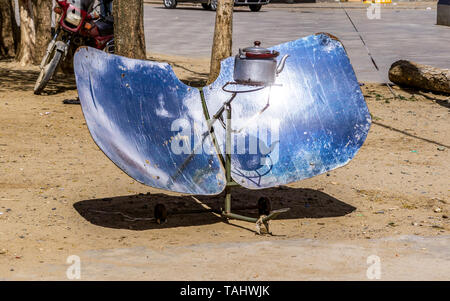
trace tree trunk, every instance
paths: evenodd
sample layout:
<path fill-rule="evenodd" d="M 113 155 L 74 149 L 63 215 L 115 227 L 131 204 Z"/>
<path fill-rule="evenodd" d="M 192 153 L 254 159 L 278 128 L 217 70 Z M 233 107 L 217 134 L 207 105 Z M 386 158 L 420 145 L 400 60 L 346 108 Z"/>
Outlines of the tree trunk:
<path fill-rule="evenodd" d="M 34 52 L 35 48 L 35 33 L 32 9 L 32 5 L 30 0 L 19 0 L 20 26 L 20 42 L 16 56 L 16 60 L 23 66 L 33 63 Z"/>
<path fill-rule="evenodd" d="M 144 21 L 143 17 L 144 13 L 143 0 L 115 0 L 113 5 L 114 5 L 113 11 L 114 17 L 114 31 L 115 53 L 127 57 L 139 59 L 146 59 L 146 50 L 144 28 Z"/>
<path fill-rule="evenodd" d="M 20 32 L 20 28 L 18 24 L 19 20 L 17 20 L 16 13 L 16 5 L 15 1 L 11 1 L 12 5 L 12 9 L 11 13 L 13 22 L 12 23 L 13 33 L 14 37 L 14 41 L 15 53 L 17 54 L 18 49 L 20 42 L 20 38 L 21 34 Z"/>
<path fill-rule="evenodd" d="M 15 18 L 15 14 L 12 0 L 0 0 L 0 57 L 14 57 L 16 49 L 17 43 L 15 33 L 17 29 L 17 24 Z"/>
<path fill-rule="evenodd" d="M 35 28 L 36 37 L 35 40 L 35 47 L 34 64 L 39 65 L 42 59 L 46 52 L 47 46 L 51 39 L 51 28 L 52 4 L 52 0 L 33 0 L 33 5 Z"/>
<path fill-rule="evenodd" d="M 209 83 L 213 82 L 216 79 L 220 72 L 220 63 L 223 59 L 228 57 L 232 55 L 232 21 L 233 14 L 234 0 L 218 0 L 215 23 L 215 27 L 212 50 L 211 55 L 210 72 L 208 82 Z"/>
<path fill-rule="evenodd" d="M 444 93 L 450 93 L 450 69 L 439 69 L 431 66 L 423 65 L 404 60 L 399 60 L 392 64 L 389 71 L 389 79 L 396 84 L 413 87 L 421 89 Z"/>

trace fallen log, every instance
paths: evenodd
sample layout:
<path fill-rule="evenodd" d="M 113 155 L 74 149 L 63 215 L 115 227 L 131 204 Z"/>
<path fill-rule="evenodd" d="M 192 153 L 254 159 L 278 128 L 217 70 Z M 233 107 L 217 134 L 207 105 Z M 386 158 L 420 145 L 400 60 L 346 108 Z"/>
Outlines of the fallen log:
<path fill-rule="evenodd" d="M 426 65 L 419 64 L 405 60 L 399 60 L 392 64 L 389 70 L 389 80 L 399 85 L 407 86 L 442 93 L 450 93 L 450 69 L 441 69 Z"/>

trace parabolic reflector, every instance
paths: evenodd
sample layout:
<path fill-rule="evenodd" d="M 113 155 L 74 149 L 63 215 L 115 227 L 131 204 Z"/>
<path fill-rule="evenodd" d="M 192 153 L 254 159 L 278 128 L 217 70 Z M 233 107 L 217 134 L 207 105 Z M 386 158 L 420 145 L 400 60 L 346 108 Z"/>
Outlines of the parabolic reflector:
<path fill-rule="evenodd" d="M 203 137 L 206 127 L 199 91 L 180 82 L 168 64 L 148 61 L 135 60 L 110 54 L 91 48 L 80 48 L 73 59 L 79 97 L 86 122 L 94 140 L 103 152 L 120 168 L 131 177 L 144 184 L 154 187 L 183 193 L 202 194 L 218 194 L 225 188 L 225 178 L 217 156 L 211 145 L 210 135 Z M 197 141 L 202 141 L 202 149 L 197 149 L 195 155 L 190 157 L 189 153 Z"/>
<path fill-rule="evenodd" d="M 108 54 L 89 48 L 83 48 L 75 55 L 75 70 L 79 95 L 87 124 L 95 141 L 108 157 L 130 176 L 147 185 L 179 192 L 201 194 L 218 194 L 225 188 L 224 172 L 209 134 L 203 109 L 207 109 L 212 117 L 230 98 L 230 94 L 222 89 L 226 83 L 233 81 L 234 57 L 223 60 L 220 75 L 213 84 L 203 88 L 205 108 L 198 89 L 188 87 L 178 80 L 169 65 L 148 61 L 135 60 Z M 233 129 L 232 137 L 231 176 L 238 184 L 251 189 L 260 189 L 285 184 L 312 177 L 344 165 L 352 159 L 362 145 L 368 133 L 371 121 L 369 112 L 351 64 L 341 43 L 325 34 L 317 34 L 269 48 L 279 52 L 281 56 L 288 54 L 284 70 L 277 77 L 274 85 L 249 93 L 238 93 L 233 100 L 231 124 Z M 220 154 L 225 155 L 225 131 L 220 122 L 216 122 L 213 126 Z M 182 146 L 181 154 L 177 146 Z"/>
<path fill-rule="evenodd" d="M 236 182 L 245 187 L 254 189 L 270 187 L 285 184 L 312 177 L 344 165 L 351 160 L 362 145 L 368 133 L 371 121 L 369 112 L 354 72 L 344 48 L 341 43 L 325 34 L 317 34 L 269 48 L 277 51 L 282 55 L 289 55 L 284 69 L 277 78 L 274 86 L 252 93 L 238 94 L 233 101 L 232 112 L 232 129 L 243 131 L 233 134 L 234 147 L 232 151 L 232 177 Z M 233 80 L 233 57 L 222 61 L 220 75 L 212 85 L 204 88 L 207 106 L 214 113 L 230 95 L 221 89 L 224 84 Z M 224 152 L 225 130 L 217 127 L 216 134 Z M 266 104 L 268 99 L 270 104 L 260 115 L 259 113 Z"/>

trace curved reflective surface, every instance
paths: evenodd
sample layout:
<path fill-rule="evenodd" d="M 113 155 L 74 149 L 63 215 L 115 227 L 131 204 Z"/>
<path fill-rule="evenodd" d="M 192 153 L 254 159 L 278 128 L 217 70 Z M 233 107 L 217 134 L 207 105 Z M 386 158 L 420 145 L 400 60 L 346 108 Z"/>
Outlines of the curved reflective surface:
<path fill-rule="evenodd" d="M 280 52 L 280 56 L 289 55 L 284 69 L 277 78 L 274 86 L 255 92 L 238 94 L 232 103 L 232 139 L 234 144 L 232 150 L 232 176 L 235 181 L 245 187 L 255 189 L 277 186 L 312 177 L 344 165 L 352 159 L 362 145 L 369 131 L 371 120 L 369 112 L 351 64 L 341 43 L 325 34 L 317 34 L 269 48 Z M 233 81 L 233 70 L 234 58 L 230 57 L 222 62 L 220 75 L 213 84 L 204 88 L 206 102 L 210 112 L 214 114 L 224 102 L 230 98 L 231 94 L 223 91 L 222 87 L 228 82 Z M 215 131 L 223 154 L 224 153 L 225 131 L 220 125 L 215 125 Z"/>
<path fill-rule="evenodd" d="M 280 52 L 279 59 L 288 54 L 284 70 L 276 77 L 275 85 L 268 87 L 252 87 L 241 85 L 228 85 L 227 90 L 248 91 L 236 95 L 232 102 L 232 144 L 231 167 L 232 177 L 238 184 L 251 189 L 267 188 L 312 177 L 344 165 L 353 158 L 365 140 L 369 130 L 371 121 L 369 112 L 351 64 L 341 43 L 325 34 L 317 34 L 269 48 Z M 218 194 L 225 188 L 225 176 L 209 134 L 199 91 L 185 85 L 178 80 L 168 64 L 130 59 L 109 54 L 90 48 L 82 48 L 76 53 L 74 62 L 78 91 L 87 124 L 94 140 L 106 155 L 118 166 L 129 175 L 140 182 L 155 187 L 184 193 L 203 194 Z M 221 73 L 214 83 L 203 88 L 206 106 L 212 117 L 233 94 L 221 89 L 229 82 L 233 81 L 234 56 L 222 61 Z M 225 119 L 213 125 L 220 152 L 225 153 Z"/>
<path fill-rule="evenodd" d="M 225 178 L 216 153 L 212 146 L 210 137 L 202 135 L 207 129 L 198 89 L 187 87 L 179 81 L 168 64 L 130 59 L 105 53 L 91 48 L 81 48 L 75 55 L 74 63 L 78 92 L 86 122 L 94 140 L 103 152 L 119 167 L 130 176 L 140 182 L 150 186 L 183 193 L 202 194 L 218 194 L 224 189 Z"/>

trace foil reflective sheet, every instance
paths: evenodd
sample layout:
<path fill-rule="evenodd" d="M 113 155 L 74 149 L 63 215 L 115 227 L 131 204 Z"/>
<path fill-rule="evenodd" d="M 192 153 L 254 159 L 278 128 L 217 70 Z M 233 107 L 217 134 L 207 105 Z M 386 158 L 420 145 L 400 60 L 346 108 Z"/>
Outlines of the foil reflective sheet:
<path fill-rule="evenodd" d="M 120 168 L 131 177 L 144 184 L 154 187 L 177 192 L 208 195 L 221 193 L 225 185 L 225 177 L 209 135 L 203 137 L 206 127 L 199 91 L 180 82 L 169 65 L 165 63 L 135 60 L 109 54 L 90 48 L 80 48 L 75 55 L 74 63 L 78 92 L 87 126 L 94 140 L 102 151 Z M 201 145 L 200 149 L 196 149 L 194 145 Z M 196 154 L 190 156 L 194 149 Z"/>
<path fill-rule="evenodd" d="M 286 54 L 290 55 L 283 70 L 278 76 L 274 85 L 255 92 L 239 93 L 232 103 L 232 177 L 239 184 L 252 190 L 285 184 L 312 177 L 344 165 L 352 159 L 364 142 L 370 127 L 370 115 L 348 57 L 341 43 L 325 34 L 318 34 L 270 48 L 280 52 L 279 58 Z M 81 48 L 76 54 L 74 63 L 79 95 L 88 127 L 94 140 L 102 150 L 113 162 L 134 179 L 150 186 L 179 192 L 197 194 L 218 194 L 225 188 L 224 173 L 208 133 L 199 91 L 185 85 L 178 80 L 168 64 L 135 60 L 108 54 L 91 48 Z M 232 81 L 234 57 L 223 60 L 220 75 L 212 85 L 203 88 L 207 108 L 211 117 L 232 95 L 221 88 L 228 82 Z M 225 131 L 219 122 L 215 122 L 214 129 L 220 152 L 225 153 Z M 236 85 L 232 89 L 249 91 L 255 87 Z"/>
<path fill-rule="evenodd" d="M 239 93 L 232 103 L 232 177 L 238 184 L 251 189 L 265 188 L 293 182 L 312 177 L 347 164 L 355 155 L 365 140 L 371 124 L 371 118 L 353 69 L 343 46 L 339 41 L 324 34 L 317 34 L 269 48 L 280 52 L 278 60 L 285 54 L 290 55 L 283 70 L 278 76 L 274 86 L 250 93 Z M 231 94 L 223 91 L 222 87 L 233 80 L 234 57 L 222 61 L 220 75 L 213 84 L 204 88 L 205 97 L 210 114 L 214 114 L 224 102 L 230 98 Z M 214 126 L 222 154 L 225 149 L 225 130 L 217 122 Z M 236 86 L 240 90 L 250 89 L 252 87 Z"/>

